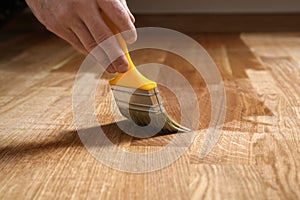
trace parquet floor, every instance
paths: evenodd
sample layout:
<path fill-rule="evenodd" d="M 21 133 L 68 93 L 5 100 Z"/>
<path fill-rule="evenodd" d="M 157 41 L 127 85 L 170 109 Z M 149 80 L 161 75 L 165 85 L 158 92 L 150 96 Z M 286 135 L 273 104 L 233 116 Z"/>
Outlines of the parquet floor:
<path fill-rule="evenodd" d="M 254 33 L 232 34 L 196 34 L 190 35 L 206 49 L 216 63 L 223 79 L 227 98 L 225 123 L 220 137 L 215 147 L 205 158 L 199 158 L 199 151 L 205 139 L 211 116 L 210 96 L 203 80 L 188 63 L 169 53 L 151 49 L 135 51 L 131 55 L 137 65 L 153 61 L 171 66 L 187 77 L 197 94 L 200 111 L 200 118 L 190 120 L 199 120 L 200 124 L 199 128 L 193 132 L 196 136 L 188 150 L 174 163 L 160 170 L 148 173 L 136 174 L 117 171 L 98 162 L 87 150 L 80 140 L 74 125 L 72 110 L 72 92 L 76 73 L 84 57 L 71 48 L 68 44 L 50 34 L 37 32 L 18 35 L 0 42 L 0 199 L 299 199 L 300 193 L 300 55 L 300 33 Z M 143 139 L 132 138 L 118 129 L 111 115 L 111 95 L 107 80 L 109 76 L 105 75 L 99 83 L 96 96 L 96 106 L 98 120 L 109 139 L 120 148 L 145 153 L 163 148 L 175 135 L 166 135 Z M 174 95 L 166 88 L 160 87 L 167 111 L 175 118 L 179 120 L 178 103 Z M 186 51 L 193 53 L 192 49 L 186 46 Z"/>

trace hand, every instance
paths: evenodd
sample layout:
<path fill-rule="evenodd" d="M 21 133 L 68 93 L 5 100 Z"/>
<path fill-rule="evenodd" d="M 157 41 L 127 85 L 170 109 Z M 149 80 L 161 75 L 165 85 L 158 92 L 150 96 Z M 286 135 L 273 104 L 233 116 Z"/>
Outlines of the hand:
<path fill-rule="evenodd" d="M 38 20 L 49 30 L 70 43 L 75 48 L 86 55 L 92 51 L 97 45 L 112 36 L 113 34 L 109 27 L 106 25 L 101 16 L 101 12 L 104 12 L 116 26 L 120 32 L 128 31 L 124 38 L 127 43 L 133 43 L 136 39 L 136 31 L 134 25 L 134 18 L 128 8 L 125 0 L 25 0 Z M 124 72 L 128 70 L 129 65 L 126 57 L 122 54 L 122 50 L 118 44 L 118 41 L 110 45 L 110 51 L 103 50 L 106 52 L 102 54 L 98 52 L 94 57 L 101 63 L 104 60 L 109 60 L 114 56 L 110 55 L 116 53 L 123 55 L 111 63 L 106 70 L 111 73 L 118 72 Z"/>

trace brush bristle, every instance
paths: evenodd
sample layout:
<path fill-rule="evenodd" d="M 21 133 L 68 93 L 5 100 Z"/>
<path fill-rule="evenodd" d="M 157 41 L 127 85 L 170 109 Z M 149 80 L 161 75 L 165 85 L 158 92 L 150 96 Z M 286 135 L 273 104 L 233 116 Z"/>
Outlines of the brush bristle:
<path fill-rule="evenodd" d="M 191 130 L 181 125 L 176 122 L 166 113 L 164 108 L 157 88 L 148 91 L 117 86 L 112 87 L 112 88 L 115 99 L 119 109 L 123 116 L 131 120 L 140 126 L 149 126 L 150 130 L 151 128 L 156 129 L 161 127 L 160 134 L 176 133 L 181 132 L 186 132 Z"/>
<path fill-rule="evenodd" d="M 158 127 L 162 127 L 159 133 L 163 134 L 174 133 L 187 132 L 191 130 L 181 125 L 176 122 L 165 112 L 155 113 L 151 113 L 127 109 L 122 108 L 118 107 L 123 116 L 128 117 L 126 118 L 130 119 L 138 125 L 141 126 L 146 126 L 150 125 L 154 129 Z M 151 127 L 148 128 L 151 129 Z"/>

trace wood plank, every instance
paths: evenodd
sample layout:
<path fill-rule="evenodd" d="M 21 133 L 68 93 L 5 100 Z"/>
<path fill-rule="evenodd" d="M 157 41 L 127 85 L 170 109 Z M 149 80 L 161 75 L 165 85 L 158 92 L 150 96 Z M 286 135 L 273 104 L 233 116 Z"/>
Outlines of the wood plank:
<path fill-rule="evenodd" d="M 210 108 L 211 104 L 210 95 L 202 78 L 189 63 L 173 54 L 151 49 L 134 51 L 131 56 L 138 65 L 153 61 L 173 67 L 185 76 L 196 92 L 201 113 L 199 120 L 200 124 L 199 129 L 193 132 L 196 136 L 191 146 L 176 162 L 160 170 L 148 173 L 135 174 L 114 170 L 97 161 L 87 150 L 80 140 L 74 125 L 72 111 L 72 92 L 76 73 L 84 57 L 64 42 L 51 34 L 38 32 L 15 36 L 0 44 L 0 51 L 3 52 L 0 62 L 0 199 L 7 199 L 143 199 L 299 199 L 300 161 L 299 141 L 300 117 L 299 92 L 300 57 L 298 49 L 299 33 L 281 33 L 207 34 L 199 33 L 190 35 L 196 40 L 209 52 L 219 69 L 223 79 L 227 97 L 226 118 L 220 139 L 211 152 L 204 158 L 199 158 L 199 153 L 203 147 L 210 121 L 211 112 Z M 120 130 L 114 122 L 113 111 L 110 105 L 113 101 L 108 82 L 110 75 L 104 73 L 97 88 L 95 103 L 99 125 L 106 132 L 106 136 L 119 148 L 130 152 L 143 153 L 156 152 L 165 147 L 176 135 L 168 135 L 142 139 L 133 138 Z M 169 89 L 161 87 L 162 95 L 168 111 L 174 118 L 180 119 L 180 109 L 176 97 Z M 193 49 L 183 44 L 184 51 L 194 53 Z M 173 148 L 177 150 L 187 144 L 183 143 Z M 167 158 L 161 157 L 156 162 Z"/>

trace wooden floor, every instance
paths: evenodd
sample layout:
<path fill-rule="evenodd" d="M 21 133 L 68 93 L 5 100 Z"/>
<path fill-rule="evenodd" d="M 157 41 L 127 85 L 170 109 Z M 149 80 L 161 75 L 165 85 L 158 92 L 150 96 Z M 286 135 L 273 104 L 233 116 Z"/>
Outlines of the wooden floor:
<path fill-rule="evenodd" d="M 90 155 L 82 143 L 74 126 L 72 111 L 72 91 L 76 73 L 84 58 L 63 41 L 50 34 L 37 32 L 17 35 L 0 42 L 0 199 L 300 199 L 300 38 L 300 33 L 193 34 L 191 36 L 207 49 L 217 65 L 223 78 L 227 96 L 226 119 L 220 139 L 212 151 L 201 160 L 198 155 L 206 135 L 210 117 L 210 97 L 204 82 L 191 66 L 170 54 L 155 50 L 137 51 L 133 53 L 133 59 L 137 65 L 153 60 L 173 67 L 189 78 L 198 96 L 201 113 L 199 120 L 201 124 L 196 132 L 196 137 L 188 151 L 173 164 L 161 170 L 143 174 L 136 174 L 121 172 L 110 168 L 100 163 Z M 145 139 L 135 139 L 121 132 L 113 122 L 110 109 L 107 108 L 111 101 L 110 90 L 106 81 L 101 81 L 97 95 L 101 97 L 97 102 L 98 118 L 99 122 L 107 132 L 107 136 L 118 146 L 124 145 L 128 151 L 137 149 L 142 152 L 158 149 L 166 145 L 173 136 L 169 135 Z M 178 119 L 176 99 L 166 90 L 162 89 L 166 108 L 174 118 Z M 186 51 L 194 52 L 187 46 Z"/>

